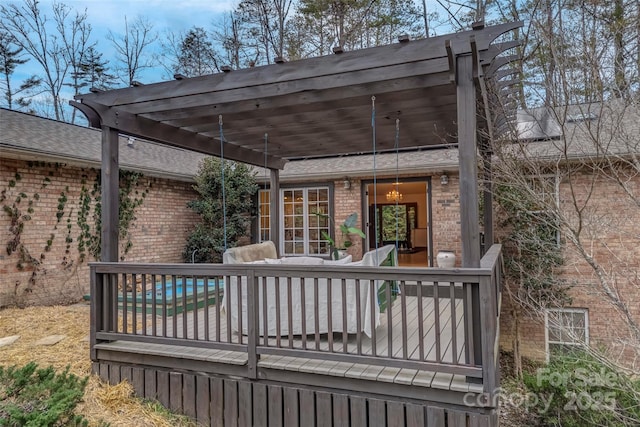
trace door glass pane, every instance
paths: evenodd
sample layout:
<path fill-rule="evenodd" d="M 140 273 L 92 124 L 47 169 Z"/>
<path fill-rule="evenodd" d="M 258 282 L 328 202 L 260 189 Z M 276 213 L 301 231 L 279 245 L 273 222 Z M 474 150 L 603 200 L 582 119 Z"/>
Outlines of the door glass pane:
<path fill-rule="evenodd" d="M 284 255 L 308 255 L 328 253 L 325 242 L 322 238 L 322 231 L 328 232 L 330 225 L 328 219 L 317 215 L 316 213 L 329 214 L 328 188 L 308 188 L 306 189 L 299 189 L 283 190 L 283 227 Z M 292 245 L 286 245 L 288 241 Z"/>

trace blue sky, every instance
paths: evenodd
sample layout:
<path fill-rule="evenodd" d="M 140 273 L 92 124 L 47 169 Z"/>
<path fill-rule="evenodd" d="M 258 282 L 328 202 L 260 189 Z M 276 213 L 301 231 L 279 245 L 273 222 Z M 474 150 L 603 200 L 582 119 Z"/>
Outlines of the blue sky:
<path fill-rule="evenodd" d="M 115 53 L 112 44 L 106 37 L 110 29 L 116 35 L 123 35 L 125 16 L 129 22 L 133 22 L 139 15 L 153 23 L 153 28 L 162 41 L 168 29 L 178 34 L 195 26 L 210 30 L 220 21 L 224 13 L 233 10 L 239 0 L 60 0 L 60 2 L 79 12 L 86 11 L 88 23 L 92 26 L 92 40 L 97 42 L 97 50 L 103 54 L 103 59 L 109 60 L 112 71 L 115 65 Z M 40 66 L 31 59 L 27 64 L 18 67 L 13 77 L 14 85 L 22 81 L 34 73 L 41 74 Z M 143 82 L 150 83 L 171 79 L 159 66 L 151 70 L 145 70 L 137 79 Z M 51 20 L 53 14 L 51 8 L 54 0 L 40 0 L 40 8 Z M 0 0 L 0 5 L 6 5 L 12 3 L 21 4 L 23 0 Z M 428 8 L 431 12 L 437 8 L 432 0 L 427 0 Z M 423 1 L 415 0 L 421 10 Z M 66 98 L 71 98 L 71 93 L 62 95 Z M 157 41 L 155 45 L 156 53 L 159 46 Z"/>

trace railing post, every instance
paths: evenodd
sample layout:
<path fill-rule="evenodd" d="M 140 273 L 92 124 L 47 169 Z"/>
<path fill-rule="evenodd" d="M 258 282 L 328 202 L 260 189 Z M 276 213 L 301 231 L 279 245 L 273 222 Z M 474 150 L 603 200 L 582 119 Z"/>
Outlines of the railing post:
<path fill-rule="evenodd" d="M 498 368 L 496 360 L 497 353 L 496 342 L 497 333 L 496 298 L 495 286 L 497 278 L 493 274 L 490 276 L 482 276 L 479 281 L 480 299 L 479 303 L 480 313 L 480 329 L 482 330 L 481 339 L 481 349 L 483 380 L 483 392 L 489 398 L 488 403 L 493 402 L 493 397 L 496 392 L 498 379 L 497 370 Z"/>
<path fill-rule="evenodd" d="M 90 269 L 90 357 L 92 361 L 97 361 L 97 352 L 94 347 L 97 344 L 96 333 L 99 329 L 101 331 L 103 327 L 103 310 L 102 301 L 104 300 L 103 295 L 103 275 L 98 276 L 95 270 L 95 266 L 91 264 Z"/>
<path fill-rule="evenodd" d="M 480 295 L 481 277 L 478 275 L 478 281 L 470 283 L 463 283 L 463 307 L 464 313 L 463 317 L 465 340 L 465 363 L 476 366 L 483 366 L 482 341 L 485 329 L 481 326 L 480 301 Z M 473 377 L 467 377 L 466 381 L 470 383 L 480 383 L 481 379 Z"/>
<path fill-rule="evenodd" d="M 258 306 L 259 284 L 259 279 L 256 275 L 254 269 L 249 269 L 247 276 L 247 320 L 248 340 L 247 344 L 248 358 L 248 378 L 253 379 L 257 379 L 257 364 L 258 358 L 257 356 L 258 328 L 257 322 L 259 318 Z M 243 316 L 241 312 L 239 316 Z"/>

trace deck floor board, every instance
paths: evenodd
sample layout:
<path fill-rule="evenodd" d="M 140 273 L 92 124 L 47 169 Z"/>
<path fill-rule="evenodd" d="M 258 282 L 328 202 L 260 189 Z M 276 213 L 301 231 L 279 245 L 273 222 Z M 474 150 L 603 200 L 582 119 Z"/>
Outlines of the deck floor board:
<path fill-rule="evenodd" d="M 349 334 L 346 338 L 339 332 L 332 334 L 333 353 L 343 354 L 345 342 L 348 354 L 387 358 L 391 354 L 393 358 L 402 359 L 405 353 L 410 360 L 419 360 L 420 344 L 426 361 L 450 363 L 454 362 L 452 334 L 456 334 L 456 363 L 464 363 L 465 342 L 462 299 L 455 300 L 456 319 L 452 319 L 451 301 L 448 296 L 439 299 L 439 330 L 436 331 L 434 298 L 422 298 L 423 324 L 420 338 L 418 323 L 418 297 L 406 296 L 406 309 L 404 315 L 399 297 L 388 313 L 381 313 L 379 326 L 371 338 L 361 333 L 360 354 L 358 350 L 358 334 Z M 263 368 L 351 378 L 391 383 L 465 391 L 472 389 L 466 381 L 464 376 L 379 365 L 289 356 L 285 354 L 261 354 L 257 366 Z M 224 307 L 218 312 L 219 307 L 212 305 L 206 314 L 204 308 L 167 317 L 166 323 L 162 321 L 162 316 L 143 315 L 139 312 L 128 314 L 129 323 L 136 316 L 137 335 L 153 335 L 153 330 L 150 326 L 155 320 L 157 336 L 203 341 L 215 340 L 219 332 L 221 343 L 248 344 L 248 337 L 230 330 L 228 322 L 229 318 Z M 247 365 L 247 355 L 243 352 L 214 349 L 119 341 L 109 344 L 111 349 L 136 353 L 151 353 L 179 358 L 200 360 L 237 365 Z M 292 348 L 296 350 L 304 350 L 304 341 L 300 335 L 290 337 L 259 337 L 258 345 L 273 348 Z M 329 353 L 329 334 L 319 334 L 319 350 L 316 349 L 316 333 L 310 330 L 306 338 L 306 349 Z M 403 348 L 403 316 L 407 319 L 405 333 L 407 340 L 406 348 Z M 438 334 L 440 338 L 440 358 L 437 357 L 435 339 Z M 145 334 L 140 326 L 148 323 Z M 313 329 L 315 325 L 307 325 L 307 329 Z M 208 319 L 208 329 L 204 326 Z M 387 326 L 391 318 L 391 327 Z M 373 342 L 375 337 L 375 353 Z"/>

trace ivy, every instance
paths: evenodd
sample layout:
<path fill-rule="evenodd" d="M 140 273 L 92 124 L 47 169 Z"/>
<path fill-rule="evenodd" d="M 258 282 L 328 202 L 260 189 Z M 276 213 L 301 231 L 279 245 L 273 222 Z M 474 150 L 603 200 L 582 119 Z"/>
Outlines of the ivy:
<path fill-rule="evenodd" d="M 64 191 L 60 193 L 60 197 L 58 198 L 58 202 L 56 216 L 58 224 L 59 223 L 64 215 L 64 211 L 66 204 L 68 200 L 66 193 L 69 189 L 68 185 Z"/>
<path fill-rule="evenodd" d="M 79 198 L 73 208 L 69 209 L 69 186 L 59 193 L 55 211 L 56 222 L 52 229 L 56 231 L 65 218 L 64 250 L 61 263 L 65 270 L 70 270 L 78 263 L 84 262 L 89 254 L 98 260 L 101 249 L 101 192 L 99 171 L 93 170 L 93 187 L 88 187 L 89 176 L 83 168 L 80 182 L 81 186 Z M 37 191 L 30 197 L 19 185 L 24 178 L 16 171 L 13 177 L 0 192 L 1 213 L 10 219 L 9 236 L 5 244 L 6 254 L 16 257 L 16 268 L 21 271 L 31 271 L 28 283 L 21 292 L 31 292 L 36 284 L 39 276 L 46 271 L 43 263 L 48 253 L 52 251 L 56 235 L 55 231 L 49 233 L 40 255 L 32 254 L 28 247 L 22 242 L 22 235 L 26 226 L 38 209 L 37 203 L 42 198 Z M 119 237 L 122 243 L 123 259 L 133 246 L 130 231 L 136 219 L 136 211 L 142 205 L 151 185 L 150 181 L 142 185 L 143 174 L 136 172 L 120 171 L 120 182 Z M 44 189 L 50 184 L 63 164 L 38 161 L 29 161 L 26 165 L 31 168 L 49 168 L 44 170 L 40 188 Z M 77 249 L 77 259 L 73 257 L 72 248 L 75 242 Z M 21 283 L 17 281 L 15 293 L 17 299 Z M 74 208 L 78 214 L 75 219 L 78 229 L 74 227 Z"/>

